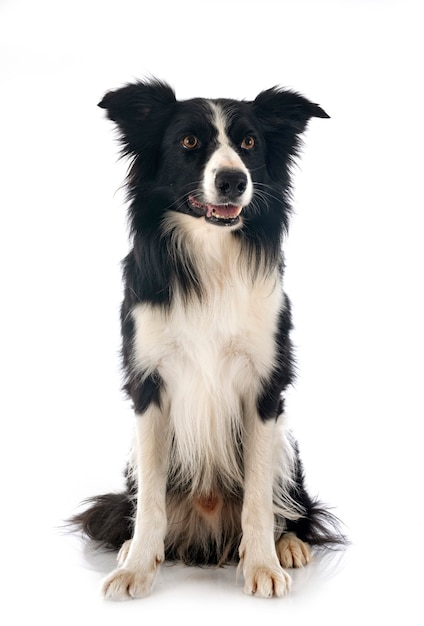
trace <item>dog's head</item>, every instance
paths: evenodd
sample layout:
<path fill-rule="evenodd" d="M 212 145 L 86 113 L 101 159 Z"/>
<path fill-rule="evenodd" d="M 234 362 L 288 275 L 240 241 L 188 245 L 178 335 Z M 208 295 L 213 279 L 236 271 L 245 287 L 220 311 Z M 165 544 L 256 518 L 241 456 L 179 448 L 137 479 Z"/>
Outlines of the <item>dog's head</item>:
<path fill-rule="evenodd" d="M 129 182 L 133 195 L 154 188 L 163 200 L 162 210 L 175 210 L 214 225 L 235 229 L 243 225 L 243 217 L 258 212 L 258 207 L 271 205 L 276 193 L 283 193 L 288 184 L 290 160 L 296 155 L 300 136 L 311 117 L 329 117 L 322 108 L 293 91 L 273 88 L 263 92 L 253 101 L 195 99 L 177 102 L 174 92 L 169 85 L 157 80 L 138 82 L 107 93 L 99 104 L 119 127 L 125 153 L 134 157 Z"/>

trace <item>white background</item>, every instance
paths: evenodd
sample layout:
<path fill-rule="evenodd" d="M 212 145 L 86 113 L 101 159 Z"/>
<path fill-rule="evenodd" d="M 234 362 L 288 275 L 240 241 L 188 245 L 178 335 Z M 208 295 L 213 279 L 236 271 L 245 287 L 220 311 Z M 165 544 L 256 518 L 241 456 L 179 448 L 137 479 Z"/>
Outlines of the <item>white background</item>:
<path fill-rule="evenodd" d="M 190 2 L 1 0 L 0 7 L 1 344 L 2 582 L 1 613 L 10 611 L 7 624 L 24 624 L 39 618 L 65 624 L 146 623 L 146 618 L 196 624 L 209 619 L 223 623 L 295 619 L 297 624 L 309 624 L 313 617 L 329 624 L 422 623 L 423 506 L 422 502 L 423 336 L 423 156 L 422 22 L 418 2 L 389 0 Z M 99 595 L 100 580 L 113 566 L 113 555 L 84 553 L 79 538 L 63 536 L 58 527 L 84 497 L 119 488 L 132 428 L 131 411 L 120 391 L 118 314 L 121 295 L 119 263 L 127 249 L 124 195 L 119 188 L 125 174 L 111 126 L 96 105 L 105 91 L 150 73 L 171 82 L 180 98 L 199 96 L 253 98 L 261 90 L 277 84 L 295 88 L 328 110 L 332 120 L 312 120 L 303 157 L 295 176 L 295 213 L 287 249 L 287 290 L 293 300 L 299 379 L 287 403 L 293 427 L 299 439 L 310 490 L 332 505 L 344 521 L 353 544 L 343 557 L 322 558 L 295 575 L 293 594 L 285 600 L 259 600 L 245 596 L 232 568 L 214 571 L 170 566 L 161 571 L 153 595 L 145 600 L 117 604 L 103 601 Z"/>

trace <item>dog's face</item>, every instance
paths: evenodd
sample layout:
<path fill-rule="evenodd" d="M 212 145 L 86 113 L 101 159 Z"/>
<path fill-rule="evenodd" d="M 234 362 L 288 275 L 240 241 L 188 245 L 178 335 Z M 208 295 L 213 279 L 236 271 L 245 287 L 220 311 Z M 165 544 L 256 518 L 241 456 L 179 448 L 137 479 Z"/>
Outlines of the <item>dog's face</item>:
<path fill-rule="evenodd" d="M 252 102 L 245 101 L 196 99 L 178 102 L 170 86 L 157 81 L 137 83 L 107 94 L 99 105 L 107 109 L 109 117 L 117 123 L 120 129 L 125 151 L 134 157 L 131 179 L 134 187 L 154 188 L 162 200 L 162 209 L 178 211 L 213 225 L 233 230 L 242 227 L 244 216 L 257 211 L 277 192 L 282 192 L 287 185 L 290 160 L 296 153 L 299 135 L 303 132 L 310 117 L 329 117 L 322 109 L 296 93 L 274 89 L 263 92 Z"/>
<path fill-rule="evenodd" d="M 237 227 L 241 222 L 240 213 L 252 202 L 254 185 L 253 172 L 263 168 L 264 160 L 263 148 L 264 142 L 259 140 L 259 130 L 254 124 L 253 116 L 243 115 L 241 109 L 248 108 L 230 102 L 220 103 L 204 100 L 196 100 L 178 104 L 176 113 L 165 132 L 163 143 L 163 154 L 158 174 L 159 185 L 172 186 L 175 190 L 176 209 L 189 214 L 196 218 L 202 217 L 209 223 L 220 226 Z"/>

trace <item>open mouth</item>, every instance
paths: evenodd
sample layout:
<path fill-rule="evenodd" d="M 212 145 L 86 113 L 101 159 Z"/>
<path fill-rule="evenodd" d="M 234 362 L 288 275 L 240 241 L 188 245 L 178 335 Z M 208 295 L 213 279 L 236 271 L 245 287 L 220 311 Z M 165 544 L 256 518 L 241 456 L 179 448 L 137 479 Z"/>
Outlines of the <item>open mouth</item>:
<path fill-rule="evenodd" d="M 240 220 L 239 216 L 243 208 L 244 207 L 232 204 L 221 204 L 223 205 L 206 204 L 202 203 L 192 196 L 188 196 L 188 204 L 197 216 L 204 216 L 206 221 L 219 225 L 228 226 L 236 225 Z"/>

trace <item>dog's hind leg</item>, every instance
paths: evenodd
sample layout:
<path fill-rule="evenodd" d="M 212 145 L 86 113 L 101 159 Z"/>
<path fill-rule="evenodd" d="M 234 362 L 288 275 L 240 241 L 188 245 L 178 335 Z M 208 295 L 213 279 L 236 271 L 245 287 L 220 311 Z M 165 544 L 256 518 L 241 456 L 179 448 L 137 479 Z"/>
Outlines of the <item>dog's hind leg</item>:
<path fill-rule="evenodd" d="M 108 576 L 103 583 L 103 592 L 106 598 L 116 600 L 144 597 L 149 594 L 153 585 L 159 564 L 164 560 L 164 541 L 167 527 L 166 508 L 166 481 L 167 475 L 168 441 L 165 421 L 159 408 L 153 401 L 143 414 L 136 416 L 136 450 L 137 506 L 134 533 L 131 542 L 126 544 L 120 557 L 124 557 L 122 565 Z"/>
<path fill-rule="evenodd" d="M 117 557 L 117 561 L 119 566 L 123 566 L 128 555 L 129 551 L 132 541 L 130 538 L 129 540 L 125 541 L 121 547 L 118 553 Z"/>
<path fill-rule="evenodd" d="M 276 543 L 276 547 L 277 555 L 282 566 L 289 568 L 295 568 L 302 567 L 310 562 L 312 557 L 312 553 L 310 545 L 298 538 L 294 533 L 290 532 L 282 535 L 282 536 Z"/>

